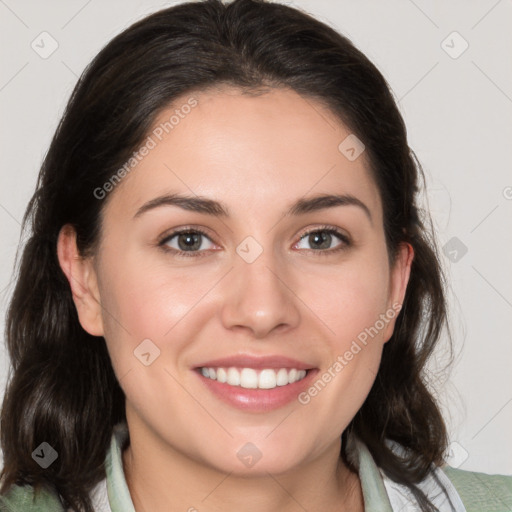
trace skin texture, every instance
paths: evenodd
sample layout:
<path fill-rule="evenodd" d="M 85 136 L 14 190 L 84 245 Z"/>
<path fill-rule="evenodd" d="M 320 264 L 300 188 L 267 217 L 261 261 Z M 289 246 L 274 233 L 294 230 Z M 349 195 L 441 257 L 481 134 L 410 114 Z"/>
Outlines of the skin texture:
<path fill-rule="evenodd" d="M 376 377 L 383 347 L 392 334 L 396 316 L 305 406 L 296 400 L 271 412 L 246 412 L 224 403 L 208 390 L 192 369 L 204 361 L 238 354 L 287 356 L 306 362 L 323 374 L 363 331 L 404 298 L 413 255 L 410 245 L 402 245 L 395 267 L 389 268 L 379 192 L 366 165 L 365 154 L 350 162 L 337 147 L 351 133 L 326 108 L 287 89 L 275 89 L 254 98 L 228 86 L 195 93 L 198 104 L 149 152 L 109 195 L 104 208 L 101 244 L 94 258 L 82 259 L 77 253 L 73 229 L 63 227 L 58 242 L 59 261 L 70 282 L 81 324 L 88 333 L 105 337 L 113 367 L 127 398 L 126 410 L 131 442 L 122 459 L 132 498 L 138 512 L 179 510 L 224 511 L 364 510 L 359 479 L 339 460 L 340 435 L 363 403 Z M 161 206 L 134 218 L 137 209 L 153 198 L 172 191 L 223 201 L 232 216 L 222 219 L 172 206 Z M 367 204 L 372 220 L 357 206 L 338 206 L 296 216 L 283 215 L 295 200 L 320 194 L 351 194 Z M 192 225 L 207 231 L 200 247 L 202 257 L 180 257 L 157 246 L 160 239 L 174 229 Z M 336 253 L 331 251 L 345 244 L 335 236 L 319 250 L 305 233 L 325 226 L 338 228 L 353 242 Z M 133 354 L 143 339 L 150 339 L 161 350 L 159 357 L 146 367 Z M 235 250 L 250 235 L 264 250 L 254 262 L 248 264 Z M 245 467 L 236 454 L 248 441 L 256 445 L 263 456 L 253 467 Z M 165 120 L 191 96 L 186 96 L 160 115 L 154 126 Z M 178 236 L 166 245 L 179 250 Z"/>

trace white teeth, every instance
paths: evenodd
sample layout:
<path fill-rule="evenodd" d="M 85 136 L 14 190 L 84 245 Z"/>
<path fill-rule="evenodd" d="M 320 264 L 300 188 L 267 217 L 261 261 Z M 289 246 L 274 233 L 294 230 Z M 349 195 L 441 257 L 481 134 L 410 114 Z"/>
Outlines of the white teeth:
<path fill-rule="evenodd" d="M 225 383 L 227 380 L 227 373 L 225 369 L 223 368 L 218 368 L 217 370 L 217 374 L 216 379 L 218 382 Z"/>
<path fill-rule="evenodd" d="M 277 376 L 277 386 L 281 386 L 286 385 L 289 383 L 288 378 L 288 373 L 286 369 L 283 368 L 278 371 Z"/>
<path fill-rule="evenodd" d="M 277 371 L 273 369 L 256 370 L 252 368 L 242 368 L 241 371 L 233 367 L 227 368 L 208 368 L 202 367 L 201 372 L 204 377 L 233 386 L 239 386 L 248 389 L 272 389 L 278 386 L 288 385 L 303 379 L 306 375 L 306 370 L 302 370 L 281 368 Z"/>
<path fill-rule="evenodd" d="M 229 368 L 227 372 L 227 381 L 226 381 L 229 385 L 236 386 L 240 386 L 240 372 L 235 368 Z"/>
<path fill-rule="evenodd" d="M 266 369 L 260 372 L 258 383 L 258 387 L 262 389 L 271 389 L 276 387 L 277 383 L 277 379 L 276 372 L 270 369 Z"/>
<path fill-rule="evenodd" d="M 241 373 L 240 379 L 240 383 L 241 387 L 251 389 L 256 389 L 258 386 L 258 376 L 255 370 L 250 368 L 244 368 Z"/>

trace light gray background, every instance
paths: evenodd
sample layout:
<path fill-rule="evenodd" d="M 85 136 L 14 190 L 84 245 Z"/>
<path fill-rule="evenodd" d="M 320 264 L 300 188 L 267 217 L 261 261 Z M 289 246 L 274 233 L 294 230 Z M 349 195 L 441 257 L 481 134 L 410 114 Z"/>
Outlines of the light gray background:
<path fill-rule="evenodd" d="M 428 188 L 423 200 L 429 202 L 438 233 L 440 248 L 448 244 L 442 258 L 450 279 L 451 318 L 457 356 L 451 372 L 433 373 L 446 358 L 442 349 L 431 367 L 432 382 L 438 391 L 449 426 L 451 438 L 450 462 L 457 468 L 512 475 L 512 338 L 510 329 L 512 316 L 512 151 L 512 29 L 512 0 L 452 1 L 396 0 L 377 1 L 296 0 L 286 2 L 309 12 L 349 37 L 380 69 L 392 87 L 408 128 L 409 140 L 427 175 Z M 0 233 L 0 327 L 3 333 L 5 310 L 12 287 L 10 283 L 23 212 L 35 186 L 37 172 L 72 89 L 83 68 L 112 37 L 133 22 L 162 7 L 176 3 L 146 0 L 45 0 L 0 0 L 0 106 L 1 110 Z M 31 48 L 31 42 L 51 49 L 49 36 L 38 36 L 45 30 L 59 43 L 56 51 L 45 60 Z M 0 351 L 0 387 L 3 393 L 9 365 L 2 340 Z M 466 40 L 469 46 L 459 57 Z"/>

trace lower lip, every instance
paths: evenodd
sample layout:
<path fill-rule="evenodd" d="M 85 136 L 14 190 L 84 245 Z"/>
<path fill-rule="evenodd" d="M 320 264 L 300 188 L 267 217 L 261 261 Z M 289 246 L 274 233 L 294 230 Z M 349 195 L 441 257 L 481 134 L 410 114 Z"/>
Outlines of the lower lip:
<path fill-rule="evenodd" d="M 226 403 L 239 409 L 252 412 L 268 412 L 279 408 L 298 400 L 298 395 L 308 387 L 318 371 L 317 369 L 309 370 L 304 378 L 294 383 L 283 386 L 278 386 L 272 389 L 248 389 L 238 386 L 232 386 L 226 383 L 221 383 L 215 380 L 203 376 L 200 372 L 196 371 L 195 372 L 202 382 L 213 394 Z"/>

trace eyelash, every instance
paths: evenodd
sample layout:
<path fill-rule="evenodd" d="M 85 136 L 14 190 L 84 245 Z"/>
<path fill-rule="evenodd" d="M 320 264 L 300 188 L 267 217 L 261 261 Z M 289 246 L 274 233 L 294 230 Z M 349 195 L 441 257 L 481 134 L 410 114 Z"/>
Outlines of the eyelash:
<path fill-rule="evenodd" d="M 205 231 L 200 228 L 192 227 L 186 227 L 174 231 L 169 234 L 164 236 L 158 243 L 158 245 L 165 253 L 171 253 L 180 257 L 202 257 L 206 255 L 203 251 L 183 251 L 167 247 L 166 244 L 175 237 L 181 234 L 200 234 L 212 241 L 210 237 Z M 326 233 L 337 236 L 342 243 L 334 249 L 322 250 L 307 249 L 310 251 L 322 256 L 328 256 L 341 251 L 345 250 L 352 245 L 352 243 L 348 236 L 343 233 L 338 229 L 328 225 L 324 226 L 320 226 L 300 235 L 299 242 L 304 238 L 312 234 L 320 232 Z"/>

